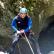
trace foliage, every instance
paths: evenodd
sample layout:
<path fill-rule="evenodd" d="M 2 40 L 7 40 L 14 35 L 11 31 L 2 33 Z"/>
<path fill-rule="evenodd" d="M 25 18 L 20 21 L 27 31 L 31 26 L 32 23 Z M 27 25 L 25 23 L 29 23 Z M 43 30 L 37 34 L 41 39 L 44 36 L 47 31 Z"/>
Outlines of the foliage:
<path fill-rule="evenodd" d="M 6 27 L 7 28 L 8 27 L 8 28 L 11 27 L 11 22 L 15 15 L 17 15 L 19 13 L 19 10 L 21 7 L 26 7 L 27 8 L 30 15 L 33 17 L 33 24 L 35 28 L 34 28 L 34 31 L 37 25 L 38 25 L 38 22 L 39 22 L 39 18 L 38 18 L 39 15 L 42 12 L 42 10 L 46 11 L 47 8 L 50 6 L 50 0 L 48 1 L 48 0 L 0 0 L 1 3 L 0 3 L 0 21 L 3 27 Z M 3 4 L 3 6 L 1 4 Z M 3 7 L 4 6 L 4 7 Z"/>

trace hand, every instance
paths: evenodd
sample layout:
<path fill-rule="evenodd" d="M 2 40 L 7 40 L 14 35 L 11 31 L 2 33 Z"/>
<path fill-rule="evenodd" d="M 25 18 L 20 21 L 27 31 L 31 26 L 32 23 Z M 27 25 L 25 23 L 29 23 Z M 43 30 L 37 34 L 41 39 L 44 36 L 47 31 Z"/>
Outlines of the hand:
<path fill-rule="evenodd" d="M 17 30 L 15 34 L 16 37 L 19 33 L 20 35 L 20 31 Z"/>
<path fill-rule="evenodd" d="M 17 30 L 17 34 L 20 34 L 21 32 Z"/>
<path fill-rule="evenodd" d="M 20 33 L 24 33 L 24 30 L 20 30 Z"/>

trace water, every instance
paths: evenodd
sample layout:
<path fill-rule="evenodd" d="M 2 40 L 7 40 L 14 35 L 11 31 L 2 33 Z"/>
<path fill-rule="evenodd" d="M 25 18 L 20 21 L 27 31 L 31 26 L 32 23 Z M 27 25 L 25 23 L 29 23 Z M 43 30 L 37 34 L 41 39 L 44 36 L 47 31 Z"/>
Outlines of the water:
<path fill-rule="evenodd" d="M 43 54 L 54 54 L 54 22 L 53 22 L 49 24 L 45 31 L 42 31 L 40 34 L 39 41 L 40 49 L 42 53 Z"/>

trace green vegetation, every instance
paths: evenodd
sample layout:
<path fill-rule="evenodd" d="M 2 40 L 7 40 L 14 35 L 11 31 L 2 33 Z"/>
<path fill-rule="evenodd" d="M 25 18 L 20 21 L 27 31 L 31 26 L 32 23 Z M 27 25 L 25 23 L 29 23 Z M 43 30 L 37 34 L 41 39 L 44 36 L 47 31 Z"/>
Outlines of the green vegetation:
<path fill-rule="evenodd" d="M 5 34 L 6 37 L 8 34 L 11 33 L 11 22 L 14 16 L 17 15 L 19 12 L 20 7 L 26 7 L 28 9 L 29 15 L 31 15 L 33 21 L 33 31 L 37 31 L 38 32 L 39 31 L 39 21 L 40 21 L 40 23 L 42 23 L 42 21 L 40 20 L 43 19 L 44 20 L 43 17 L 46 17 L 49 13 L 50 10 L 52 10 L 52 9 L 50 9 L 54 5 L 53 0 L 50 1 L 50 0 L 15 0 L 13 1 L 13 0 L 0 0 L 0 33 L 2 35 Z M 39 14 L 41 14 L 41 19 L 39 19 Z M 42 15 L 42 14 L 44 14 Z M 53 11 L 52 11 L 53 12 Z M 43 12 L 43 13 L 42 12 Z M 51 14 L 52 14 L 52 13 Z"/>

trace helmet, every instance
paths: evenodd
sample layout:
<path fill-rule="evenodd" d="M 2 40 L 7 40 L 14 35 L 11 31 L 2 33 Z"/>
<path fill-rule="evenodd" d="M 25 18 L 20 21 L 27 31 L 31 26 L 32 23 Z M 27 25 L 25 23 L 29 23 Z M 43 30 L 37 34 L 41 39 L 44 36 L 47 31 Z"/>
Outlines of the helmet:
<path fill-rule="evenodd" d="M 28 12 L 26 8 L 21 8 L 20 11 L 20 13 L 27 13 Z"/>

